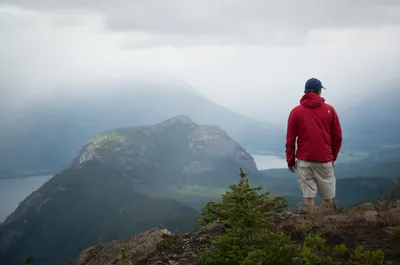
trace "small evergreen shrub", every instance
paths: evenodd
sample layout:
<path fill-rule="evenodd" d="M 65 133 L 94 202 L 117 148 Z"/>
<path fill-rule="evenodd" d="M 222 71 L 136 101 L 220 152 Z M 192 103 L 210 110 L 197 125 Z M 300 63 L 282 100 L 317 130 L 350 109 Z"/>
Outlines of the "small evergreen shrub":
<path fill-rule="evenodd" d="M 296 244 L 285 234 L 268 231 L 274 216 L 278 213 L 283 211 L 287 205 L 282 197 L 269 198 L 269 192 L 260 192 L 261 187 L 251 188 L 248 182 L 247 174 L 240 168 L 240 182 L 229 186 L 229 190 L 222 196 L 222 202 L 207 202 L 198 224 L 204 225 L 216 222 L 224 225 L 226 229 L 225 234 L 216 238 L 212 243 L 211 248 L 200 255 L 200 265 L 294 265 L 298 264 L 315 265 L 342 265 L 346 264 L 355 265 L 391 265 L 389 261 L 384 262 L 384 252 L 380 249 L 372 251 L 366 250 L 361 246 L 357 247 L 352 253 L 344 244 L 333 246 L 326 245 L 326 240 L 319 235 L 311 235 L 313 225 L 311 221 L 303 225 L 299 230 L 306 234 L 302 245 Z"/>
<path fill-rule="evenodd" d="M 385 264 L 383 263 L 384 257 L 384 253 L 382 249 L 380 249 L 372 251 L 364 250 L 366 249 L 362 246 L 358 246 L 354 251 L 354 252 L 350 257 L 349 264 L 352 265 L 374 265 Z"/>
<path fill-rule="evenodd" d="M 212 248 L 202 254 L 200 258 L 200 264 L 205 265 L 246 265 L 255 264 L 264 265 L 269 264 L 273 265 L 286 264 L 300 264 L 299 247 L 292 242 L 290 238 L 280 233 L 269 232 L 268 229 L 275 214 L 282 211 L 287 205 L 282 197 L 269 198 L 269 192 L 260 192 L 261 187 L 251 188 L 248 182 L 247 174 L 240 168 L 240 174 L 241 178 L 239 184 L 234 184 L 229 186 L 230 190 L 225 193 L 222 197 L 222 201 L 218 203 L 214 202 L 207 203 L 199 223 L 203 225 L 215 222 L 224 224 L 226 228 L 226 233 L 222 236 L 216 238 L 212 243 Z"/>

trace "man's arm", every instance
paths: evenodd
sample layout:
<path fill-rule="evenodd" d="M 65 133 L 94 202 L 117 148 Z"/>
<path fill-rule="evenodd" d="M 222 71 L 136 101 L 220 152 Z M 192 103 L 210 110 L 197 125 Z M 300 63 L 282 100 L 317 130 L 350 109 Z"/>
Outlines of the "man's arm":
<path fill-rule="evenodd" d="M 333 116 L 331 132 L 332 144 L 332 148 L 333 158 L 334 158 L 333 162 L 335 162 L 338 156 L 339 152 L 341 148 L 342 142 L 342 131 L 340 121 L 336 112 L 334 108 L 333 111 Z"/>
<path fill-rule="evenodd" d="M 287 124 L 286 143 L 286 158 L 288 166 L 291 171 L 294 171 L 291 169 L 294 169 L 295 165 L 295 148 L 296 140 L 298 132 L 297 131 L 297 126 L 295 118 L 295 110 L 293 109 L 290 114 L 288 120 Z"/>

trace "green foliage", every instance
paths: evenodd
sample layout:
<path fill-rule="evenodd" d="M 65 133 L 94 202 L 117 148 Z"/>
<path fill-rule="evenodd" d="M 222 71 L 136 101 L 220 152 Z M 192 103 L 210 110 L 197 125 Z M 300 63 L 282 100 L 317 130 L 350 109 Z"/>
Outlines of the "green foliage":
<path fill-rule="evenodd" d="M 223 236 L 218 237 L 217 239 L 213 241 L 213 248 L 201 255 L 200 264 L 205 265 L 218 264 L 222 265 L 247 264 L 294 264 L 295 259 L 298 255 L 298 248 L 290 240 L 290 238 L 279 233 L 273 233 L 265 231 L 262 231 L 259 235 L 253 236 L 251 240 L 239 229 L 230 230 Z"/>
<path fill-rule="evenodd" d="M 21 213 L 21 217 L 12 222 L 3 225 L 0 231 L 0 239 L 12 231 L 23 231 L 22 237 L 15 240 L 12 246 L 4 255 L 0 255 L 0 264 L 24 264 L 25 258 L 32 254 L 36 255 L 33 264 L 46 265 L 61 264 L 67 260 L 75 259 L 81 250 L 100 243 L 129 237 L 137 233 L 157 227 L 167 229 L 172 232 L 189 232 L 194 230 L 201 213 L 174 199 L 163 198 L 140 193 L 135 188 L 134 181 L 141 172 L 124 171 L 97 163 L 87 163 L 81 168 L 70 168 L 62 172 L 43 185 L 39 190 L 25 200 L 35 202 L 28 210 Z M 43 198 L 38 201 L 38 193 L 43 194 Z M 139 187 L 143 190 L 147 186 L 143 185 Z M 30 200 L 31 196 L 37 198 L 36 200 Z M 40 215 L 36 209 L 40 206 Z M 29 220 L 28 224 L 23 222 Z M 36 239 L 40 237 L 40 242 Z"/>
<path fill-rule="evenodd" d="M 301 256 L 303 260 L 303 264 L 312 265 L 322 264 L 327 265 L 342 265 L 346 264 L 353 265 L 388 265 L 393 264 L 389 261 L 384 261 L 384 253 L 382 249 L 372 250 L 366 250 L 363 246 L 359 246 L 351 253 L 349 253 L 349 249 L 343 244 L 337 245 L 332 247 L 326 244 L 326 240 L 318 235 L 306 235 L 301 252 Z M 349 258 L 344 257 L 346 254 L 350 254 Z M 343 262 L 344 259 L 347 262 Z"/>
<path fill-rule="evenodd" d="M 346 254 L 344 253 L 348 252 L 348 248 L 343 244 L 342 244 L 335 246 L 333 249 L 333 253 L 336 254 Z"/>
<path fill-rule="evenodd" d="M 394 264 L 390 261 L 384 261 L 384 253 L 382 249 L 370 250 L 366 250 L 363 246 L 359 246 L 351 253 L 349 253 L 349 249 L 343 244 L 337 245 L 333 247 L 327 245 L 325 240 L 318 235 L 309 235 L 305 238 L 301 252 L 301 256 L 303 260 L 303 264 L 312 265 L 322 264 L 327 265 L 342 265 L 346 264 L 353 265 L 389 265 Z M 345 254 L 350 254 L 349 258 L 345 258 Z M 344 259 L 347 262 L 343 262 Z"/>
<path fill-rule="evenodd" d="M 256 231 L 258 229 L 267 227 L 270 224 L 271 218 L 275 214 L 282 211 L 287 205 L 286 201 L 281 196 L 271 199 L 269 198 L 270 192 L 265 192 L 259 193 L 262 187 L 251 188 L 248 182 L 247 175 L 241 168 L 240 173 L 241 179 L 239 184 L 234 184 L 229 186 L 230 191 L 225 192 L 222 196 L 222 201 L 218 203 L 216 202 L 208 202 L 205 207 L 205 211 L 203 212 L 199 223 L 203 225 L 211 223 L 216 221 L 224 224 L 230 227 L 238 226 L 247 231 Z"/>
<path fill-rule="evenodd" d="M 229 185 L 230 190 L 225 193 L 222 197 L 222 201 L 218 203 L 214 202 L 207 203 L 199 223 L 204 225 L 215 222 L 224 224 L 226 228 L 226 233 L 222 236 L 216 238 L 212 243 L 212 248 L 201 255 L 200 264 L 205 265 L 222 265 L 273 264 L 295 264 L 299 250 L 297 246 L 291 242 L 290 238 L 282 234 L 270 232 L 267 229 L 276 213 L 280 212 L 286 207 L 286 203 L 282 197 L 269 198 L 269 192 L 260 192 L 261 187 L 251 188 L 248 182 L 247 174 L 240 169 L 241 181 L 237 184 Z"/>
<path fill-rule="evenodd" d="M 129 259 L 126 252 L 125 248 L 121 248 L 120 253 L 121 251 L 122 260 L 117 263 L 117 265 L 134 265 Z"/>
<path fill-rule="evenodd" d="M 306 232 L 310 232 L 313 226 L 313 224 L 311 220 L 308 220 L 307 224 L 303 224 L 299 229 L 301 232 L 306 233 Z"/>
<path fill-rule="evenodd" d="M 400 238 L 400 225 L 395 227 L 392 229 L 392 232 L 393 236 L 398 237 Z"/>
<path fill-rule="evenodd" d="M 329 265 L 339 265 L 342 263 L 333 261 L 333 258 L 329 256 L 325 256 L 324 253 L 326 252 L 327 248 L 325 244 L 326 241 L 318 235 L 312 236 L 314 235 L 309 235 L 305 238 L 301 252 L 301 255 L 303 260 L 303 264 L 310 265 L 322 264 Z"/>
<path fill-rule="evenodd" d="M 302 245 L 295 244 L 289 237 L 282 234 L 269 231 L 269 227 L 274 216 L 285 208 L 286 204 L 282 197 L 268 198 L 269 192 L 260 192 L 261 187 L 251 188 L 246 175 L 241 168 L 240 173 L 241 179 L 239 184 L 229 185 L 230 190 L 223 195 L 221 202 L 208 202 L 199 222 L 203 225 L 216 222 L 223 224 L 226 228 L 226 233 L 216 238 L 212 243 L 212 247 L 201 254 L 200 265 L 254 265 L 278 264 L 334 265 L 341 265 L 345 264 L 358 265 L 366 265 L 393 264 L 388 261 L 384 263 L 384 252 L 380 249 L 371 251 L 359 246 L 352 252 L 343 244 L 332 246 L 326 244 L 326 240 L 319 235 L 311 235 L 313 224 L 310 220 L 299 229 L 306 234 Z"/>
<path fill-rule="evenodd" d="M 171 245 L 172 245 L 177 242 L 178 242 L 180 238 L 179 235 L 171 235 L 173 236 L 168 236 L 166 237 L 158 243 L 157 242 L 156 247 L 158 251 L 162 251 L 166 249 Z"/>
<path fill-rule="evenodd" d="M 384 257 L 384 253 L 382 249 L 380 249 L 372 251 L 367 250 L 362 246 L 358 246 L 354 251 L 354 252 L 350 257 L 349 264 L 352 265 L 378 265 L 383 264 Z"/>
<path fill-rule="evenodd" d="M 310 235 L 306 237 L 304 241 L 304 247 L 309 247 L 313 249 L 322 250 L 324 250 L 325 246 L 324 245 L 326 241 L 326 240 L 322 238 L 318 235 L 314 236 Z"/>
<path fill-rule="evenodd" d="M 349 253 L 349 249 L 343 244 L 337 245 L 333 247 L 327 245 L 325 240 L 318 235 L 309 235 L 305 238 L 301 252 L 301 256 L 303 260 L 303 264 L 312 265 L 322 264 L 327 265 L 342 265 L 346 264 L 353 265 L 388 265 L 393 264 L 389 261 L 384 261 L 384 253 L 382 249 L 372 250 L 366 250 L 363 246 L 359 246 L 351 253 L 349 259 L 345 258 L 345 255 Z M 343 262 L 344 259 L 348 262 Z"/>
<path fill-rule="evenodd" d="M 25 261 L 26 264 L 30 265 L 31 264 L 33 260 L 33 256 L 31 254 Z"/>

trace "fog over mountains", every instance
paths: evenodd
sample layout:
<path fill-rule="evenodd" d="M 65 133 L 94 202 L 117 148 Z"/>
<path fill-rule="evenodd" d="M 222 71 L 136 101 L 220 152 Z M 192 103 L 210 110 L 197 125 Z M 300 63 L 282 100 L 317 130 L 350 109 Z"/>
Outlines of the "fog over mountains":
<path fill-rule="evenodd" d="M 1 118 L 3 123 L 7 125 L 0 133 L 1 158 L 5 161 L 2 167 L 2 176 L 46 173 L 57 170 L 67 165 L 82 145 L 97 134 L 107 130 L 120 127 L 149 125 L 177 115 L 188 115 L 196 122 L 220 126 L 246 147 L 254 149 L 259 146 L 268 146 L 271 150 L 279 148 L 274 139 L 279 138 L 280 132 L 273 126 L 234 112 L 215 103 L 186 89 L 175 85 L 161 84 L 155 84 L 150 83 L 133 83 L 129 84 L 107 83 L 93 85 L 88 94 L 88 88 L 82 88 L 82 93 L 75 87 L 76 92 L 55 95 L 49 99 L 30 103 L 25 107 L 8 112 Z"/>
<path fill-rule="evenodd" d="M 400 43 L 400 1 L 343 0 L 329 1 L 312 0 L 298 1 L 238 0 L 224 1 L 130 1 L 0 0 L 0 158 L 1 206 L 16 197 L 19 205 L 0 226 L 0 264 L 21 265 L 30 254 L 35 256 L 33 264 L 52 265 L 75 259 L 81 251 L 93 245 L 97 253 L 104 242 L 125 238 L 154 227 L 165 228 L 177 233 L 194 231 L 200 212 L 207 201 L 216 201 L 238 177 L 239 168 L 246 169 L 253 185 L 261 185 L 273 195 L 283 195 L 291 208 L 302 200 L 296 177 L 285 168 L 258 170 L 252 155 L 273 155 L 277 159 L 285 159 L 286 122 L 291 109 L 300 103 L 306 80 L 312 77 L 320 79 L 326 88 L 321 95 L 337 110 L 343 129 L 343 146 L 335 167 L 337 178 L 337 200 L 345 207 L 381 198 L 386 204 L 398 199 L 400 148 L 400 77 L 399 73 Z M 366 230 L 374 244 L 380 245 L 387 231 L 360 225 L 352 235 L 361 237 Z M 393 257 L 397 245 L 385 241 Z M 19 191 L 11 196 L 3 196 L 12 188 Z M 382 215 L 397 214 L 395 207 Z M 350 220 L 340 231 L 353 227 Z M 89 260 L 69 265 L 90 264 Z M 189 234 L 191 243 L 198 238 Z"/>

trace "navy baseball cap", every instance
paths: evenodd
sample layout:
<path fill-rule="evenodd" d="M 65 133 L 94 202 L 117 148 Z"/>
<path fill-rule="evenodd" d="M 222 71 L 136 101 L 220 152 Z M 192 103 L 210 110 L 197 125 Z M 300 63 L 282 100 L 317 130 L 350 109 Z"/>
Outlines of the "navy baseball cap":
<path fill-rule="evenodd" d="M 322 88 L 327 89 L 322 85 L 321 81 L 315 78 L 312 78 L 308 80 L 307 81 L 305 84 L 305 92 L 315 92 Z"/>

